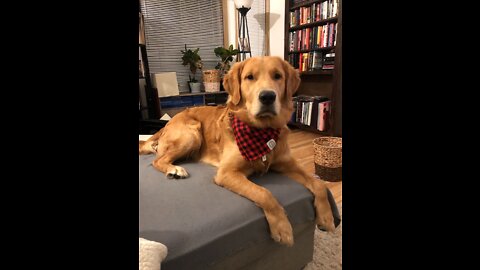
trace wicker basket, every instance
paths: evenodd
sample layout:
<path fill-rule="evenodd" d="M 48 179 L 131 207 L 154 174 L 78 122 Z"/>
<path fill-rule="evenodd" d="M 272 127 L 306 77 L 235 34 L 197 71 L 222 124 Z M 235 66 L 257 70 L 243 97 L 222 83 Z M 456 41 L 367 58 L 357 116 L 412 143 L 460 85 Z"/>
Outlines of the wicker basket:
<path fill-rule="evenodd" d="M 212 70 L 207 70 L 203 71 L 203 80 L 205 88 L 205 92 L 216 92 L 220 91 L 220 77 L 219 70 L 214 69 Z"/>
<path fill-rule="evenodd" d="M 315 173 L 323 180 L 333 182 L 337 182 L 342 180 L 342 137 L 321 137 L 313 140 L 314 153 Z"/>

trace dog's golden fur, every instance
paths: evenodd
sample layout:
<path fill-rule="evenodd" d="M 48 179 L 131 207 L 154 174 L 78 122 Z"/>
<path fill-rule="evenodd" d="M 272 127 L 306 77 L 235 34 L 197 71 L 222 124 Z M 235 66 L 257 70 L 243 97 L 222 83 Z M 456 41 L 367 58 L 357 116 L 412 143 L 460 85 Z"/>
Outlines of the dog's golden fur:
<path fill-rule="evenodd" d="M 157 153 L 152 165 L 170 178 L 188 178 L 188 173 L 184 168 L 172 164 L 177 160 L 188 158 L 213 165 L 219 168 L 213 182 L 251 200 L 263 209 L 270 228 L 271 235 L 274 240 L 287 245 L 293 245 L 294 240 L 291 225 L 282 207 L 274 197 L 270 191 L 248 180 L 248 176 L 255 172 L 264 173 L 270 169 L 284 174 L 303 185 L 315 195 L 314 204 L 316 211 L 316 224 L 331 232 L 335 229 L 325 184 L 321 181 L 317 180 L 303 170 L 292 157 L 287 142 L 288 128 L 287 123 L 293 111 L 292 96 L 298 88 L 300 81 L 299 74 L 289 63 L 278 57 L 254 57 L 234 65 L 224 79 L 224 86 L 229 95 L 226 106 L 211 107 L 207 106 L 186 109 L 171 119 L 166 126 L 146 141 L 139 141 L 139 154 Z M 280 128 L 281 132 L 275 148 L 267 156 L 267 160 L 246 161 L 242 156 L 236 144 L 229 118 L 229 113 L 233 113 L 236 117 L 252 126 L 263 128 L 267 127 Z M 274 91 L 276 95 L 275 102 L 265 110 L 259 99 L 260 92 L 265 90 Z"/>

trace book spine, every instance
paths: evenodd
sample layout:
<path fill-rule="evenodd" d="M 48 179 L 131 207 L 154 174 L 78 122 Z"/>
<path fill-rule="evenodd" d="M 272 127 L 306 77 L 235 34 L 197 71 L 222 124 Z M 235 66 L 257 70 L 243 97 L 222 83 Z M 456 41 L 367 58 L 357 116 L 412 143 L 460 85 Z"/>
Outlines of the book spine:
<path fill-rule="evenodd" d="M 302 30 L 304 30 L 304 37 L 303 50 L 306 50 L 308 45 L 308 28 Z"/>
<path fill-rule="evenodd" d="M 329 46 L 333 46 L 334 30 L 334 23 L 330 23 L 329 26 Z"/>
<path fill-rule="evenodd" d="M 302 7 L 302 23 L 300 24 L 305 24 L 306 22 L 306 16 L 305 7 Z"/>
<path fill-rule="evenodd" d="M 319 12 L 320 20 L 323 20 L 323 3 L 324 2 L 320 3 L 319 8 Z"/>
<path fill-rule="evenodd" d="M 322 12 L 323 16 L 322 19 L 326 19 L 327 18 L 326 9 L 326 2 L 322 2 Z"/>
<path fill-rule="evenodd" d="M 304 71 L 302 70 L 303 64 L 303 58 L 301 53 L 299 53 L 299 70 L 300 72 Z"/>
<path fill-rule="evenodd" d="M 308 13 L 309 21 L 309 23 L 312 23 L 313 22 L 312 11 L 311 12 L 312 8 L 310 5 L 307 9 Z"/>
<path fill-rule="evenodd" d="M 337 34 L 337 27 L 338 23 L 335 23 L 335 29 L 334 44 L 332 45 L 336 46 Z"/>
<path fill-rule="evenodd" d="M 317 21 L 316 16 L 316 10 L 315 12 L 316 8 L 316 3 L 312 4 L 311 8 L 311 12 L 312 20 L 313 22 Z"/>
<path fill-rule="evenodd" d="M 333 3 L 333 16 L 336 16 L 334 17 L 338 16 L 338 0 L 334 0 Z"/>
<path fill-rule="evenodd" d="M 320 131 L 324 131 L 325 129 L 325 123 L 324 119 L 326 111 L 326 102 L 320 102 L 318 106 L 319 114 L 317 128 Z"/>
<path fill-rule="evenodd" d="M 319 26 L 318 33 L 318 44 L 319 48 L 322 48 L 323 34 L 323 25 L 321 26 Z"/>
<path fill-rule="evenodd" d="M 309 37 L 309 49 L 313 49 L 313 39 L 314 41 L 313 36 L 313 30 L 314 30 L 313 28 L 309 28 L 309 33 L 310 31 L 309 35 L 310 39 Z"/>
<path fill-rule="evenodd" d="M 316 98 L 315 98 L 312 103 L 312 110 L 311 115 L 312 117 L 310 126 L 313 128 L 317 129 L 318 123 L 318 106 L 319 100 Z"/>
<path fill-rule="evenodd" d="M 298 8 L 295 12 L 295 21 L 296 25 L 300 25 L 301 24 L 300 17 L 301 19 L 300 15 L 300 11 Z"/>
<path fill-rule="evenodd" d="M 317 4 L 316 7 L 316 15 L 317 21 L 320 20 L 321 20 L 320 15 L 320 4 Z"/>
<path fill-rule="evenodd" d="M 310 126 L 311 126 L 312 112 L 313 102 L 309 102 L 308 105 L 308 111 L 307 116 L 308 114 L 308 120 L 307 124 Z"/>
<path fill-rule="evenodd" d="M 302 72 L 307 70 L 308 64 L 308 53 L 303 53 L 303 65 Z"/>
<path fill-rule="evenodd" d="M 300 50 L 301 34 L 301 30 L 296 30 L 295 39 L 295 51 L 296 51 Z"/>
<path fill-rule="evenodd" d="M 322 129 L 323 127 L 322 131 L 327 131 L 329 128 L 329 124 L 330 106 L 330 101 L 326 101 L 324 105 L 323 112 L 322 120 L 323 124 Z"/>

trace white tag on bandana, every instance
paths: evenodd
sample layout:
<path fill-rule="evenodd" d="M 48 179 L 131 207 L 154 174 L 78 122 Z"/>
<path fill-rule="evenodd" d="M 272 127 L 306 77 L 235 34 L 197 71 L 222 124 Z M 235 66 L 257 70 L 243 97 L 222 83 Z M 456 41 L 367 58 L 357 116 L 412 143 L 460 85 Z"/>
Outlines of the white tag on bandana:
<path fill-rule="evenodd" d="M 274 139 L 271 139 L 266 143 L 267 145 L 270 149 L 270 150 L 274 150 L 273 149 L 276 145 L 276 143 Z"/>

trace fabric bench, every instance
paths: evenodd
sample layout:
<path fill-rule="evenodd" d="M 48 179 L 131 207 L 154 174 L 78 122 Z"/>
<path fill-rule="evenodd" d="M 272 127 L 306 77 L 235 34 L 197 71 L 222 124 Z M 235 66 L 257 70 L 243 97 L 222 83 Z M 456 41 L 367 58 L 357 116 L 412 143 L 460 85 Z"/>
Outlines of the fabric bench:
<path fill-rule="evenodd" d="M 270 172 L 262 176 L 255 175 L 248 178 L 252 181 L 270 190 L 284 208 L 293 227 L 295 243 L 293 247 L 287 247 L 273 241 L 270 236 L 267 222 L 262 210 L 249 200 L 217 185 L 212 181 L 217 168 L 201 163 L 181 163 L 190 174 L 190 178 L 174 180 L 166 178 L 164 174 L 154 169 L 151 164 L 155 155 L 139 155 L 139 181 L 140 196 L 139 237 L 162 243 L 168 247 L 168 254 L 161 266 L 162 270 L 177 269 L 300 269 L 312 260 L 315 223 L 314 225 L 315 214 L 313 206 L 313 196 L 307 189 L 294 181 L 280 174 Z M 332 195 L 329 191 L 329 200 L 334 212 L 336 227 L 340 222 L 338 211 Z"/>

